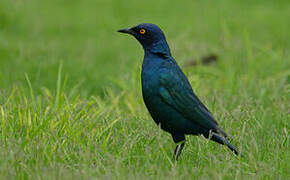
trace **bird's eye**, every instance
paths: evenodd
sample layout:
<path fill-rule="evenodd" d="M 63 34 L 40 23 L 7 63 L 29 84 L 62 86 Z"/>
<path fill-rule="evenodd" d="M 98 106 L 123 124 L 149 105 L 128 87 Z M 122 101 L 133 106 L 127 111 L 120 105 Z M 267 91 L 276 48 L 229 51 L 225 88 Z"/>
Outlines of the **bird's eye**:
<path fill-rule="evenodd" d="M 140 32 L 140 34 L 145 34 L 146 32 L 146 30 L 145 29 L 141 29 Z"/>

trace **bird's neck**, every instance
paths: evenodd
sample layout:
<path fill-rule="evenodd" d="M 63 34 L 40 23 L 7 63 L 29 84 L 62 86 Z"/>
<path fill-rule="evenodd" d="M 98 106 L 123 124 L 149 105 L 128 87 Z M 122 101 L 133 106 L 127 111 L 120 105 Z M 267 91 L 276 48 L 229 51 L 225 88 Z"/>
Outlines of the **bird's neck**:
<path fill-rule="evenodd" d="M 171 56 L 170 50 L 165 40 L 165 44 L 164 42 L 155 44 L 152 45 L 151 48 L 144 48 L 145 53 L 142 65 L 142 71 L 143 73 L 147 71 L 153 72 L 155 68 L 156 69 L 157 69 L 166 61 L 170 62 L 173 61 L 174 63 L 174 59 Z"/>
<path fill-rule="evenodd" d="M 160 55 L 163 56 L 171 56 L 170 48 L 169 47 L 165 39 L 161 39 L 163 40 L 159 40 L 158 42 L 154 43 L 149 46 L 143 46 L 145 52 L 145 56 L 148 55 L 154 54 L 160 56 Z"/>

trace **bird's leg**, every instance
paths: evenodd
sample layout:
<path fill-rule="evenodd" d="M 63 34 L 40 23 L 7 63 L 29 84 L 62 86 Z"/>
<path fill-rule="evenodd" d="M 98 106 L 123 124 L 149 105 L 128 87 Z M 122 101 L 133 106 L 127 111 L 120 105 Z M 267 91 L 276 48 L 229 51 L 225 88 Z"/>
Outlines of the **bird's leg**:
<path fill-rule="evenodd" d="M 181 153 L 185 143 L 185 135 L 183 134 L 172 134 L 173 141 L 174 141 L 177 145 L 174 151 L 174 160 L 177 161 L 179 156 L 180 156 Z"/>
<path fill-rule="evenodd" d="M 174 151 L 174 160 L 177 161 L 182 151 L 185 144 L 185 141 L 183 141 L 177 145 Z"/>

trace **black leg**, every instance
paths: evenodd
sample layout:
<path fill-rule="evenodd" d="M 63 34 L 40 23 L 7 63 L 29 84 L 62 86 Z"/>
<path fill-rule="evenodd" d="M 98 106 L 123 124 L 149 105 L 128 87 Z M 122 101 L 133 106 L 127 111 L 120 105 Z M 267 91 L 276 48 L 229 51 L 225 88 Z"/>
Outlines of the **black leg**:
<path fill-rule="evenodd" d="M 174 160 L 177 161 L 182 151 L 185 144 L 185 142 L 180 143 L 182 144 L 177 145 L 174 151 Z"/>
<path fill-rule="evenodd" d="M 174 160 L 178 160 L 178 158 L 180 155 L 185 144 L 185 135 L 183 134 L 175 134 L 173 135 L 172 133 L 172 137 L 174 141 L 174 142 L 178 144 L 175 149 L 174 152 Z"/>

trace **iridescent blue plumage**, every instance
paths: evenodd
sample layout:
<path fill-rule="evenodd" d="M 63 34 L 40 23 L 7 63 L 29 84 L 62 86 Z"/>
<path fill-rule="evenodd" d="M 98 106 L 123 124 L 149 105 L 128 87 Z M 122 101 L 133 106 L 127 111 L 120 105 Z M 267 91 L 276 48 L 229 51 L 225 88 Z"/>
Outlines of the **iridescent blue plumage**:
<path fill-rule="evenodd" d="M 170 133 L 175 143 L 178 143 L 174 153 L 175 159 L 177 159 L 183 149 L 186 134 L 198 135 L 202 135 L 218 143 L 227 145 L 235 154 L 238 154 L 237 150 L 226 140 L 227 134 L 217 126 L 218 124 L 211 113 L 195 94 L 190 85 L 186 77 L 172 56 L 164 34 L 159 27 L 153 24 L 146 23 L 127 29 L 118 30 L 119 32 L 131 34 L 138 40 L 143 47 L 145 53 L 142 68 L 142 91 L 145 104 L 150 114 L 156 123 L 160 125 L 162 129 Z"/>

